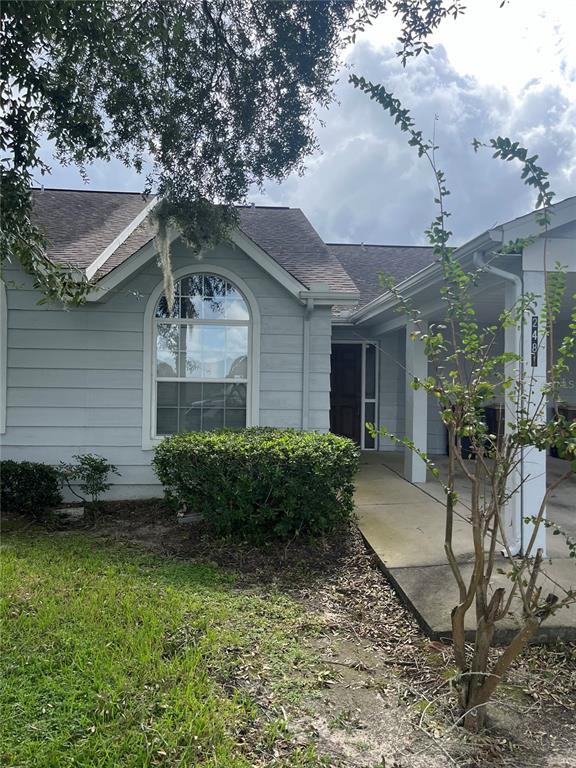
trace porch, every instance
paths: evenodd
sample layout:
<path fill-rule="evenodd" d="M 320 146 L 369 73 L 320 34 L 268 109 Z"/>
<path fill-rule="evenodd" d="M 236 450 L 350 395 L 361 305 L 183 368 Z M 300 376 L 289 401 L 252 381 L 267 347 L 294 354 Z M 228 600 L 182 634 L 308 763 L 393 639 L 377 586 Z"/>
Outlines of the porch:
<path fill-rule="evenodd" d="M 368 545 L 374 552 L 379 564 L 394 584 L 398 593 L 415 615 L 425 632 L 436 639 L 450 636 L 450 610 L 457 602 L 457 588 L 443 551 L 444 523 L 443 493 L 437 482 L 432 479 L 422 483 L 411 483 L 403 478 L 404 464 L 402 452 L 364 452 L 356 485 L 356 508 L 360 529 Z M 568 550 L 560 536 L 548 536 L 548 559 L 543 570 L 546 581 L 542 592 L 558 592 L 557 583 L 565 588 L 576 587 L 576 562 L 568 557 Z M 470 528 L 467 518 L 465 484 L 461 481 L 462 494 L 454 525 L 454 547 L 465 576 L 470 576 L 473 557 Z M 557 489 L 548 510 L 548 518 L 558 522 L 569 535 L 576 536 L 576 520 L 573 514 L 574 499 L 576 495 L 576 478 Z M 538 637 L 540 641 L 556 639 L 576 639 L 576 607 L 561 610 L 544 624 Z M 503 623 L 496 638 L 502 641 L 514 631 L 515 623 L 512 618 Z M 548 458 L 548 480 L 561 471 L 562 460 Z M 496 576 L 494 580 L 509 584 L 505 577 Z M 442 468 L 446 458 L 438 457 L 438 464 Z M 500 558 L 502 567 L 506 567 L 506 559 Z M 472 635 L 472 623 L 467 628 Z"/>

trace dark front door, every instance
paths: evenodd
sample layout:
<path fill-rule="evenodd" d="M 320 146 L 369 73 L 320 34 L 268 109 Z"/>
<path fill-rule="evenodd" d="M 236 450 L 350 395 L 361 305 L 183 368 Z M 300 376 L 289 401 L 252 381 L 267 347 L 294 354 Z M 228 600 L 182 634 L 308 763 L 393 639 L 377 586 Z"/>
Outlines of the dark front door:
<path fill-rule="evenodd" d="M 348 437 L 360 445 L 361 427 L 362 383 L 362 344 L 342 344 L 332 345 L 331 362 L 331 393 L 330 428 L 333 433 Z"/>

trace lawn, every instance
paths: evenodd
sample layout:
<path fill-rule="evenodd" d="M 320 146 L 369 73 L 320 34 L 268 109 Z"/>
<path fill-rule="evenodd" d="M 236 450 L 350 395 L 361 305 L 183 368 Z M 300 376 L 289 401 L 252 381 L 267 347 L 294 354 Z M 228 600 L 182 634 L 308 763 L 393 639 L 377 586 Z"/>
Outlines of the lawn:
<path fill-rule="evenodd" d="M 325 541 L 259 548 L 214 538 L 200 525 L 182 527 L 155 507 L 111 510 L 87 527 L 52 532 L 11 520 L 2 537 L 2 632 L 0 638 L 0 764 L 12 768 L 299 768 L 374 768 L 381 765 L 411 768 L 494 768 L 575 768 L 576 646 L 569 644 L 528 650 L 491 706 L 492 732 L 473 739 L 454 724 L 459 715 L 449 684 L 454 667 L 450 646 L 427 639 L 380 572 L 354 528 Z"/>
<path fill-rule="evenodd" d="M 251 691 L 257 689 L 257 679 L 264 676 L 268 691 L 288 700 L 304 691 L 311 660 L 298 639 L 307 624 L 303 609 L 289 598 L 271 593 L 262 597 L 235 590 L 233 577 L 209 565 L 158 556 L 120 544 L 109 545 L 78 533 L 52 533 L 31 530 L 3 535 L 2 551 L 2 634 L 1 638 L 2 742 L 0 758 L 3 765 L 31 768 L 180 766 L 238 768 L 257 765 L 302 766 L 318 765 L 312 750 L 287 747 L 281 711 L 269 706 L 265 717 Z"/>

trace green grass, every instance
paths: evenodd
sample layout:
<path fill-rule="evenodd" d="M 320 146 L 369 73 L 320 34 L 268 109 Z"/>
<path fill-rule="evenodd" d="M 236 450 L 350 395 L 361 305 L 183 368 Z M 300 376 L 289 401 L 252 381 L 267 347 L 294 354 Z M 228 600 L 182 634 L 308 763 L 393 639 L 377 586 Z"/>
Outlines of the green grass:
<path fill-rule="evenodd" d="M 153 556 L 142 551 L 95 542 L 87 536 L 28 531 L 3 535 L 2 558 L 2 630 L 0 647 L 2 714 L 0 760 L 3 765 L 29 768 L 182 766 L 198 768 L 244 768 L 260 761 L 276 740 L 286 740 L 283 728 L 260 717 L 258 706 L 245 691 L 260 678 L 280 705 L 301 693 L 307 687 L 313 660 L 297 639 L 306 629 L 306 617 L 297 604 L 279 595 L 255 596 L 235 591 L 232 579 L 210 566 Z M 313 751 L 289 750 L 269 765 L 302 766 L 317 764 Z"/>

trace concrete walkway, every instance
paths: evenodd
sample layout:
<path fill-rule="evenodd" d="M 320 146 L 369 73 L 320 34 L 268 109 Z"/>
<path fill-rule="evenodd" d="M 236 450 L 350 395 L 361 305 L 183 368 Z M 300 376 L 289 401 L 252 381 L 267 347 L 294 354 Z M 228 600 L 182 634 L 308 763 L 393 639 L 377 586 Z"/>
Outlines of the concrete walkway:
<path fill-rule="evenodd" d="M 446 561 L 443 547 L 444 537 L 444 509 L 436 489 L 432 495 L 427 483 L 416 486 L 404 480 L 400 473 L 402 456 L 390 453 L 363 453 L 355 497 L 359 528 L 401 597 L 414 613 L 425 632 L 436 639 L 450 636 L 450 611 L 457 601 L 457 591 L 454 578 Z M 560 558 L 555 551 L 553 562 L 546 562 L 543 593 L 559 592 L 553 581 L 567 588 L 576 588 L 576 561 L 568 557 L 566 548 Z M 454 548 L 466 579 L 472 571 L 473 554 L 470 525 L 466 518 L 466 509 L 461 506 L 454 524 Z M 554 638 L 576 639 L 576 606 L 561 610 L 543 625 L 539 639 L 543 641 Z M 515 630 L 517 624 L 512 617 L 502 623 L 497 638 L 504 642 Z M 505 587 L 511 583 L 504 576 L 496 576 Z M 473 625 L 471 621 L 467 627 L 469 639 L 473 638 Z M 498 566 L 506 568 L 507 562 L 503 557 Z"/>

